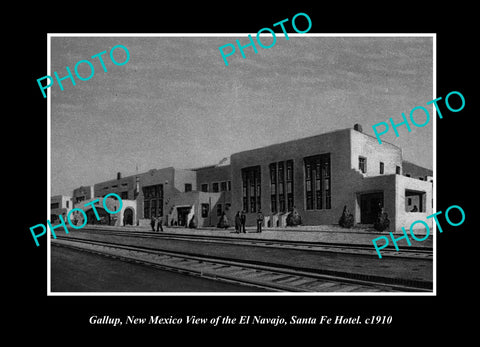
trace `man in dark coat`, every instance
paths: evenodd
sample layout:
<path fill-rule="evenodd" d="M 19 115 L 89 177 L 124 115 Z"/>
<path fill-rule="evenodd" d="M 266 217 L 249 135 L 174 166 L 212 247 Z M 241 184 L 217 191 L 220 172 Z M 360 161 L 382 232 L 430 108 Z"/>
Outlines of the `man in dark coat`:
<path fill-rule="evenodd" d="M 241 231 L 242 222 L 241 221 L 240 211 L 237 211 L 236 215 L 235 216 L 235 231 L 236 233 L 240 233 Z"/>
<path fill-rule="evenodd" d="M 245 211 L 242 211 L 240 218 L 241 222 L 241 228 L 240 232 L 246 233 L 245 225 L 246 223 L 246 218 Z"/>
<path fill-rule="evenodd" d="M 152 215 L 150 224 L 153 232 L 154 230 L 155 232 L 155 224 L 156 220 L 154 216 L 153 217 Z"/>

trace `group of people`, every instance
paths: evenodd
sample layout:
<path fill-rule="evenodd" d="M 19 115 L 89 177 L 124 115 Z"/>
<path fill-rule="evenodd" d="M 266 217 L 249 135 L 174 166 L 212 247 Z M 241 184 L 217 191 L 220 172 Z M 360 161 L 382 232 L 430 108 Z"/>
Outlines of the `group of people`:
<path fill-rule="evenodd" d="M 153 232 L 154 230 L 155 232 L 155 226 L 157 232 L 162 231 L 162 232 L 164 231 L 162 225 L 162 217 L 157 217 L 153 216 L 152 215 L 150 224 Z"/>
<path fill-rule="evenodd" d="M 235 216 L 235 232 L 238 233 L 246 233 L 246 229 L 245 226 L 246 222 L 246 218 L 245 211 L 238 211 L 236 215 Z M 256 223 L 257 227 L 256 233 L 261 233 L 262 231 L 262 226 L 264 221 L 264 217 L 260 210 L 257 215 Z"/>
<path fill-rule="evenodd" d="M 246 229 L 245 226 L 246 222 L 246 218 L 245 211 L 238 211 L 235 217 L 235 233 L 246 233 Z M 153 231 L 164 231 L 162 225 L 162 217 L 158 217 L 152 216 L 150 224 Z M 256 232 L 261 234 L 264 220 L 264 216 L 260 210 L 257 215 L 256 224 L 257 228 Z M 228 228 L 228 221 L 224 212 L 221 217 L 217 227 Z"/>

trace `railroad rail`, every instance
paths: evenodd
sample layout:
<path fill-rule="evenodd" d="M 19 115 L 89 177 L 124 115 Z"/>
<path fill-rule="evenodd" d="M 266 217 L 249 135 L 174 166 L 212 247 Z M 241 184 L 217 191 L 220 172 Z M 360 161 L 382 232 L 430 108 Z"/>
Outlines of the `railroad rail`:
<path fill-rule="evenodd" d="M 378 257 L 377 253 L 372 245 L 339 243 L 316 242 L 270 239 L 251 238 L 244 234 L 239 237 L 232 236 L 192 235 L 188 235 L 176 233 L 160 232 L 132 231 L 123 231 L 96 229 L 90 229 L 86 228 L 81 231 L 96 234 L 143 238 L 166 239 L 199 242 L 240 245 L 244 245 L 260 247 L 290 249 L 327 252 L 342 253 L 373 256 Z M 430 248 L 410 246 L 397 251 L 392 247 L 388 247 L 382 250 L 382 257 L 410 258 L 419 259 L 433 259 L 433 250 Z"/>
<path fill-rule="evenodd" d="M 427 292 L 432 290 L 399 283 L 381 283 L 377 281 L 360 278 L 351 278 L 305 271 L 300 269 L 287 268 L 269 265 L 265 265 L 244 261 L 230 260 L 200 255 L 194 255 L 143 247 L 115 243 L 97 240 L 90 240 L 61 236 L 51 240 L 53 246 L 66 247 L 89 252 L 129 262 L 133 262 L 158 268 L 165 270 L 174 271 L 216 280 L 238 283 L 243 285 L 259 287 L 270 291 L 293 292 Z"/>

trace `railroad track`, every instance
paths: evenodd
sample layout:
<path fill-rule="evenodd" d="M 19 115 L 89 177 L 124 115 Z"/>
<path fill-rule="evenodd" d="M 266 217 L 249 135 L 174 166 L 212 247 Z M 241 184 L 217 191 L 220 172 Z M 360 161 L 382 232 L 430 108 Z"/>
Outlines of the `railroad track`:
<path fill-rule="evenodd" d="M 82 233 L 85 231 L 96 234 L 144 238 L 165 239 L 186 241 L 224 244 L 245 245 L 259 247 L 290 249 L 339 253 L 343 253 L 372 256 L 378 257 L 377 252 L 372 245 L 338 243 L 316 242 L 297 241 L 287 240 L 273 240 L 254 238 L 249 238 L 248 235 L 234 236 L 187 235 L 175 233 L 161 232 L 129 231 L 121 231 L 90 229 L 82 229 Z M 391 246 L 382 250 L 382 257 L 386 257 L 424 259 L 433 259 L 433 249 L 412 246 L 408 247 L 402 247 L 398 252 Z"/>
<path fill-rule="evenodd" d="M 386 284 L 359 278 L 351 278 L 310 272 L 289 268 L 263 265 L 240 261 L 235 261 L 210 257 L 191 255 L 142 247 L 114 243 L 96 240 L 87 240 L 61 236 L 51 240 L 53 246 L 66 247 L 110 257 L 129 262 L 133 262 L 158 268 L 165 270 L 174 271 L 221 281 L 231 282 L 263 288 L 269 291 L 294 292 L 419 292 L 431 290 L 404 284 Z"/>

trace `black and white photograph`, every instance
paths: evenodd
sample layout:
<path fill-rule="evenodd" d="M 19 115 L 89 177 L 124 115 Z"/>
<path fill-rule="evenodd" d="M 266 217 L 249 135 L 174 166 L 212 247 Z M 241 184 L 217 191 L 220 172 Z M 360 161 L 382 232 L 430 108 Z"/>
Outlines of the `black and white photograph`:
<path fill-rule="evenodd" d="M 172 11 L 141 8 L 96 11 L 54 18 L 31 32 L 28 49 L 30 93 L 24 99 L 36 117 L 18 117 L 20 139 L 15 146 L 20 182 L 14 185 L 15 209 L 23 226 L 13 234 L 21 240 L 10 249 L 21 253 L 12 256 L 16 299 L 8 330 L 29 318 L 32 334 L 61 334 L 92 342 L 93 337 L 131 338 L 137 343 L 183 343 L 192 337 L 201 344 L 220 339 L 220 331 L 228 332 L 222 342 L 255 342 L 256 332 L 268 338 L 294 337 L 297 341 L 335 342 L 341 345 L 349 339 L 379 343 L 394 339 L 400 343 L 432 343 L 432 331 L 440 338 L 451 332 L 465 337 L 476 315 L 472 276 L 475 272 L 475 149 L 474 43 L 466 8 L 434 9 L 428 14 L 417 8 L 365 11 L 347 7 L 336 14 L 319 8 L 280 5 L 267 11 L 236 3 L 232 8 Z"/>
<path fill-rule="evenodd" d="M 434 209 L 434 184 L 433 106 L 426 103 L 434 98 L 435 35 L 322 36 L 296 33 L 291 35 L 225 36 L 51 36 L 52 75 L 58 76 L 51 87 L 51 195 L 50 220 L 57 238 L 50 238 L 50 293 L 77 292 L 176 292 L 419 293 L 434 293 L 433 219 L 427 219 Z M 226 65 L 221 47 L 231 42 L 244 54 L 233 54 Z M 409 109 L 422 105 L 426 106 L 412 114 Z M 64 66 L 71 66 L 69 76 Z"/>

